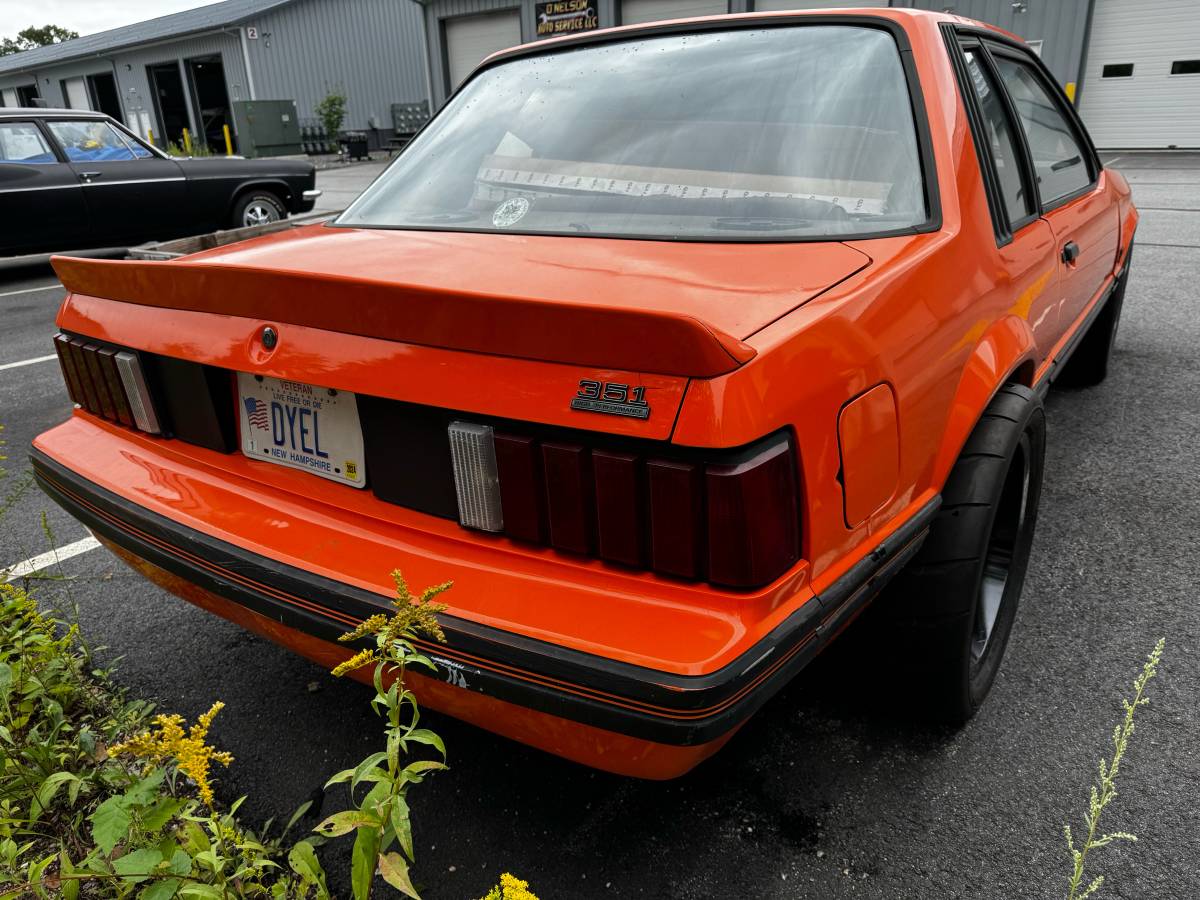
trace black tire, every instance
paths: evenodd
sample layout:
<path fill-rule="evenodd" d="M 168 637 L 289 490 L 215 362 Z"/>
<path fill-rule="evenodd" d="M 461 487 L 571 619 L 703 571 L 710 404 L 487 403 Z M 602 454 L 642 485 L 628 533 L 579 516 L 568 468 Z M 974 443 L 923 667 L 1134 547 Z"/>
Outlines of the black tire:
<path fill-rule="evenodd" d="M 229 224 L 231 228 L 240 228 L 282 220 L 288 216 L 286 207 L 282 199 L 270 191 L 255 188 L 238 197 L 234 205 Z"/>
<path fill-rule="evenodd" d="M 1131 262 L 1132 246 L 1130 256 L 1105 307 L 1092 323 L 1062 370 L 1054 379 L 1055 386 L 1078 388 L 1095 386 L 1103 382 L 1107 376 L 1111 355 L 1118 329 Z"/>
<path fill-rule="evenodd" d="M 993 684 L 1012 629 L 1032 547 L 1044 466 L 1045 420 L 1041 401 L 1029 388 L 1008 384 L 997 394 L 972 432 L 944 487 L 942 505 L 916 558 L 889 586 L 880 603 L 888 628 L 890 653 L 917 683 L 909 694 L 931 719 L 961 725 L 976 713 Z"/>

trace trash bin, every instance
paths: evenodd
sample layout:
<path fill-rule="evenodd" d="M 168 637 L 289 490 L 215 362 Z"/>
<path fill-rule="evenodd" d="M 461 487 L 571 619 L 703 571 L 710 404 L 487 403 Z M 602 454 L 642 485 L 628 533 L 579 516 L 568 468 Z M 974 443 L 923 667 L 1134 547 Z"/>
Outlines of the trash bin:
<path fill-rule="evenodd" d="M 369 159 L 367 135 L 363 132 L 344 132 L 339 140 L 342 154 L 351 159 Z"/>

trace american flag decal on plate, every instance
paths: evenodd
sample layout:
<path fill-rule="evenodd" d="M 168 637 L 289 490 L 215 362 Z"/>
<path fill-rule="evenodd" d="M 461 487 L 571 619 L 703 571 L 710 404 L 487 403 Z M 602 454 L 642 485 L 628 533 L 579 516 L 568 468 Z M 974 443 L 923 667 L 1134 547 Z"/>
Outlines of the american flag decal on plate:
<path fill-rule="evenodd" d="M 256 429 L 265 431 L 269 430 L 268 411 L 266 403 L 256 398 L 247 397 L 243 399 L 247 412 L 249 424 Z"/>

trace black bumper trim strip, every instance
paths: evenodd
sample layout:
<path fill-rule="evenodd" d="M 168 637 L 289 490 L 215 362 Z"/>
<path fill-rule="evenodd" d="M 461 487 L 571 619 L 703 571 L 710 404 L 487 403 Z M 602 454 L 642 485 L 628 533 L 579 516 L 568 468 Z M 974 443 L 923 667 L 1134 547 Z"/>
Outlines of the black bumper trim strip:
<path fill-rule="evenodd" d="M 422 647 L 467 679 L 468 689 L 567 719 L 643 739 L 680 746 L 700 744 L 718 738 L 745 720 L 800 670 L 919 548 L 941 500 L 935 498 L 820 596 L 807 603 L 731 663 L 705 676 L 682 676 L 588 654 L 447 615 L 440 616 L 449 643 Z M 278 562 L 208 536 L 141 507 L 84 479 L 35 449 L 31 454 L 35 477 L 47 494 L 91 529 L 130 552 L 217 595 L 315 637 L 332 642 L 364 617 L 387 608 L 387 598 Z"/>

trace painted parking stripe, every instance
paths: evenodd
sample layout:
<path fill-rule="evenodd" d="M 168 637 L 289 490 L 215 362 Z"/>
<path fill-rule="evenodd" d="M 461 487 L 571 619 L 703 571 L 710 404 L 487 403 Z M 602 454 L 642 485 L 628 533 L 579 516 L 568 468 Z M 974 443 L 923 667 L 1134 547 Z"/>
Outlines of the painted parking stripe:
<path fill-rule="evenodd" d="M 0 370 L 11 369 L 35 364 L 50 361 L 57 358 L 57 354 L 52 354 L 43 356 L 5 364 L 0 364 Z"/>
<path fill-rule="evenodd" d="M 94 537 L 90 536 L 80 540 L 14 564 L 6 569 L 0 569 L 0 577 L 8 583 L 35 573 L 102 546 Z"/>
<path fill-rule="evenodd" d="M 51 290 L 63 290 L 62 285 L 55 283 L 46 286 L 31 288 L 10 291 L 4 292 L 0 292 L 0 297 L 6 297 L 32 293 L 43 292 Z"/>

